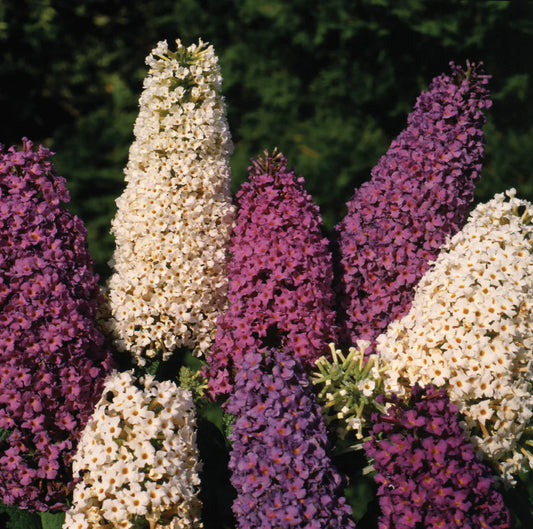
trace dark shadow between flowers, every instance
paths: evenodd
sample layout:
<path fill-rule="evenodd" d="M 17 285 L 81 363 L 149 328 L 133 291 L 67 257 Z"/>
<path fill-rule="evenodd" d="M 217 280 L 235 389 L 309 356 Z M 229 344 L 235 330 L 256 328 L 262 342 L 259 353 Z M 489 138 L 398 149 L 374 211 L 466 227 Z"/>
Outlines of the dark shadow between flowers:
<path fill-rule="evenodd" d="M 230 529 L 235 527 L 235 520 L 231 509 L 236 493 L 230 482 L 230 476 L 228 468 L 229 456 L 224 436 L 218 427 L 205 417 L 198 417 L 198 446 L 203 467 L 200 476 L 202 484 L 200 496 L 203 506 L 202 516 L 204 529 Z"/>
<path fill-rule="evenodd" d="M 529 529 L 533 527 L 533 509 L 531 505 L 531 487 L 527 486 L 528 477 L 531 484 L 529 473 L 518 477 L 516 485 L 509 490 L 500 489 L 505 503 L 511 512 L 512 518 L 512 529 Z"/>
<path fill-rule="evenodd" d="M 346 479 L 346 484 L 344 490 L 344 496 L 353 509 L 353 518 L 357 524 L 357 529 L 375 529 L 380 511 L 376 493 L 377 487 L 371 475 L 363 475 L 363 469 L 368 465 L 368 461 L 363 450 L 352 450 L 340 451 L 343 449 L 338 445 L 338 451 L 333 453 L 333 460 L 337 468 L 341 469 Z"/>
<path fill-rule="evenodd" d="M 203 469 L 199 472 L 201 483 L 199 497 L 202 503 L 202 519 L 204 529 L 230 529 L 236 526 L 231 507 L 236 493 L 231 485 L 228 467 L 229 457 L 228 448 L 224 434 L 225 415 L 220 402 L 212 402 L 193 391 L 193 395 L 197 412 L 197 442 Z M 180 384 L 180 372 L 183 367 L 194 374 L 199 372 L 206 362 L 192 355 L 188 349 L 180 348 L 166 361 L 154 362 L 149 369 L 158 381 L 171 380 Z"/>

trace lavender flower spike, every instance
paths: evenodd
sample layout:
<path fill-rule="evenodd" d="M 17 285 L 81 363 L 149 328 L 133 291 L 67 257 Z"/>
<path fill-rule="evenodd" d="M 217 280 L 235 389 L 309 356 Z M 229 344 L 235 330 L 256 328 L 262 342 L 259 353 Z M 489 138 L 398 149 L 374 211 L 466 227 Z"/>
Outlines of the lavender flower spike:
<path fill-rule="evenodd" d="M 323 529 L 355 529 L 355 524 L 351 517 L 351 509 L 341 494 L 342 480 L 332 464 L 328 454 L 329 447 L 325 425 L 311 389 L 311 384 L 290 352 L 272 349 L 264 355 L 252 349 L 242 360 L 241 369 L 237 372 L 234 391 L 227 404 L 227 411 L 237 417 L 230 438 L 233 444 L 229 464 L 232 474 L 232 483 L 238 493 L 233 508 L 239 529 Z"/>
<path fill-rule="evenodd" d="M 315 360 L 323 354 L 329 353 L 328 344 L 336 335 L 334 302 L 332 258 L 324 235 L 318 207 L 304 188 L 304 180 L 287 167 L 287 160 L 281 153 L 270 155 L 265 152 L 265 157 L 254 161 L 250 169 L 250 181 L 245 183 L 237 194 L 237 218 L 229 249 L 231 256 L 228 266 L 229 281 L 228 294 L 229 308 L 219 319 L 217 333 L 212 354 L 208 357 L 211 394 L 227 393 L 232 382 L 233 370 L 239 369 L 245 352 L 253 346 L 263 350 L 271 346 L 282 346 L 288 350 L 307 367 L 312 367 Z"/>
<path fill-rule="evenodd" d="M 418 97 L 413 112 L 409 115 L 406 128 L 392 143 L 388 151 L 373 169 L 371 180 L 360 187 L 348 203 L 347 215 L 336 228 L 339 247 L 341 271 L 337 287 L 340 299 L 343 342 L 348 346 L 360 339 L 371 341 L 385 329 L 389 322 L 398 319 L 408 311 L 412 300 L 414 287 L 436 257 L 447 236 L 460 231 L 473 199 L 474 184 L 479 178 L 484 151 L 482 126 L 485 121 L 483 111 L 491 106 L 487 88 L 488 76 L 481 74 L 481 65 L 467 63 L 466 70 L 451 62 L 451 73 L 438 76 L 431 83 L 429 89 Z"/>
<path fill-rule="evenodd" d="M 0 147 L 0 501 L 24 509 L 42 511 L 60 511 L 66 509 L 65 499 L 74 486 L 70 464 L 83 428 L 90 417 L 103 385 L 103 380 L 111 368 L 111 358 L 102 334 L 95 324 L 99 301 L 101 296 L 86 242 L 86 230 L 81 220 L 68 212 L 60 203 L 70 200 L 64 179 L 56 175 L 52 163 L 46 159 L 51 153 L 41 146 L 37 151 L 32 151 L 32 143 L 24 138 L 22 151 L 12 147 L 6 152 Z"/>

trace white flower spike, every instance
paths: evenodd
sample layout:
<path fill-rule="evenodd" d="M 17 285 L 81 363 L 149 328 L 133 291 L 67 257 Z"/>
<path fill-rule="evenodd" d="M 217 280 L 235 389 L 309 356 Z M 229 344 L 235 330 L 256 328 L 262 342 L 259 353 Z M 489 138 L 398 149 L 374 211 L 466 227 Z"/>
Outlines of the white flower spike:
<path fill-rule="evenodd" d="M 213 48 L 201 42 L 185 48 L 178 39 L 176 52 L 169 51 L 166 41 L 160 42 L 146 60 L 149 70 L 140 99 L 140 111 L 134 127 L 135 140 L 130 148 L 129 159 L 125 172 L 126 188 L 117 201 L 117 213 L 111 225 L 117 248 L 110 263 L 114 270 L 107 287 L 110 311 L 107 326 L 119 351 L 128 351 L 139 365 L 144 365 L 147 358 L 167 360 L 178 347 L 192 348 L 197 356 L 206 354 L 214 338 L 216 318 L 226 307 L 226 248 L 233 224 L 234 210 L 231 200 L 229 158 L 233 148 L 226 117 L 225 103 L 221 93 L 221 74 Z"/>
<path fill-rule="evenodd" d="M 153 527 L 170 527 L 184 529 L 199 529 L 202 525 L 200 519 L 201 502 L 198 497 L 200 483 L 199 474 L 200 466 L 198 449 L 196 445 L 196 415 L 190 392 L 170 382 L 156 382 L 149 376 L 137 383 L 129 371 L 111 375 L 106 382 L 102 397 L 83 433 L 73 463 L 73 472 L 80 480 L 73 493 L 73 505 L 67 513 L 63 529 L 129 528 L 140 518 L 145 520 Z M 114 435 L 101 434 L 110 430 L 109 423 L 114 425 Z M 132 399 L 136 404 L 134 408 L 130 404 Z"/>
<path fill-rule="evenodd" d="M 533 258 L 532 251 L 533 229 L 533 204 L 516 198 L 512 189 L 505 195 L 499 194 L 486 204 L 480 204 L 472 213 L 465 227 L 444 245 L 437 259 L 418 285 L 410 311 L 404 318 L 389 325 L 387 332 L 378 338 L 377 350 L 382 360 L 391 367 L 384 377 L 386 390 L 401 394 L 416 383 L 446 387 L 451 399 L 465 416 L 466 428 L 479 452 L 499 470 L 504 479 L 513 484 L 515 473 L 527 468 L 528 456 L 520 446 L 520 438 L 526 433 L 533 414 L 532 373 L 533 357 Z"/>

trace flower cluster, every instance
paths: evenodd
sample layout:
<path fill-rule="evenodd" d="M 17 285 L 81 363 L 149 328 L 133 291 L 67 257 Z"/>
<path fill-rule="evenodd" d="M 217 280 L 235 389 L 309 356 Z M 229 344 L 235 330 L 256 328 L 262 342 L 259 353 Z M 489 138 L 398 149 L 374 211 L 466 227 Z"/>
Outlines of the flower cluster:
<path fill-rule="evenodd" d="M 225 308 L 227 286 L 226 271 L 226 248 L 233 222 L 233 207 L 231 203 L 229 159 L 232 147 L 221 90 L 221 74 L 213 48 L 202 43 L 185 48 L 178 39 L 176 52 L 169 51 L 166 41 L 159 43 L 146 60 L 150 69 L 140 99 L 140 111 L 133 130 L 136 138 L 130 149 L 125 175 L 127 186 L 117 201 L 117 213 L 111 226 L 117 246 L 111 264 L 114 270 L 107 286 L 111 316 L 107 323 L 118 349 L 129 352 L 139 365 L 144 365 L 147 358 L 167 360 L 178 347 L 193 348 L 198 356 L 207 352 L 214 338 L 216 318 Z"/>
<path fill-rule="evenodd" d="M 525 468 L 527 457 L 516 445 L 533 413 L 533 400 L 531 379 L 533 354 L 533 315 L 532 308 L 533 276 L 533 258 L 531 244 L 533 236 L 533 205 L 516 198 L 512 189 L 507 198 L 502 194 L 476 208 L 462 231 L 445 244 L 439 257 L 418 285 L 411 309 L 405 317 L 391 324 L 386 333 L 378 338 L 376 349 L 390 367 L 385 381 L 388 390 L 401 394 L 416 382 L 446 387 L 451 399 L 465 416 L 472 441 L 490 461 L 500 466 L 500 471 L 509 479 L 518 470 Z"/>
<path fill-rule="evenodd" d="M 356 347 L 351 347 L 346 356 L 331 343 L 331 360 L 323 355 L 316 362 L 316 368 L 312 374 L 311 381 L 318 388 L 317 398 L 326 422 L 331 429 L 335 428 L 337 436 L 341 439 L 352 441 L 353 433 L 358 441 L 364 438 L 369 428 L 371 415 L 376 409 L 386 411 L 376 400 L 377 396 L 384 392 L 384 386 L 383 377 L 386 369 L 377 354 L 365 355 L 365 351 L 370 343 L 363 341 L 359 341 Z"/>
<path fill-rule="evenodd" d="M 238 214 L 230 245 L 228 309 L 218 320 L 218 328 L 213 351 L 208 359 L 210 371 L 210 390 L 213 395 L 228 392 L 232 381 L 232 371 L 239 369 L 245 352 L 252 347 L 263 349 L 280 346 L 288 350 L 307 367 L 311 367 L 316 359 L 327 351 L 327 345 L 336 336 L 332 261 L 327 239 L 322 232 L 322 226 L 318 207 L 304 188 L 304 180 L 287 167 L 287 159 L 279 153 L 267 154 L 254 162 L 250 169 L 250 181 L 245 183 L 237 195 Z"/>
<path fill-rule="evenodd" d="M 199 519 L 201 504 L 198 498 L 199 466 L 195 433 L 196 417 L 190 392 L 180 388 L 170 381 L 158 382 L 150 375 L 137 382 L 129 371 L 121 373 L 113 373 L 106 381 L 104 393 L 83 433 L 73 465 L 75 475 L 82 478 L 74 490 L 73 505 L 66 515 L 64 529 L 84 529 L 105 527 L 127 529 L 140 520 L 148 521 L 151 527 L 166 527 L 174 529 L 196 528 L 201 527 Z"/>
<path fill-rule="evenodd" d="M 351 510 L 341 493 L 342 480 L 329 459 L 327 432 L 309 382 L 290 352 L 272 349 L 266 355 L 252 350 L 243 357 L 241 367 L 236 376 L 234 392 L 227 403 L 227 411 L 236 417 L 229 439 L 233 442 L 229 466 L 232 473 L 232 483 L 238 494 L 233 506 L 239 529 L 300 528 L 312 529 L 331 528 L 354 528 L 355 524 L 351 518 Z"/>
<path fill-rule="evenodd" d="M 496 490 L 488 467 L 478 460 L 473 447 L 464 435 L 457 418 L 457 408 L 450 402 L 445 390 L 436 390 L 433 386 L 421 387 L 415 384 L 407 401 L 393 395 L 389 399 L 379 398 L 382 404 L 389 400 L 388 414 L 373 414 L 372 440 L 365 443 L 365 449 L 377 472 L 374 478 L 378 486 L 378 494 L 381 510 L 379 529 L 414 529 L 419 527 L 430 528 L 508 529 L 510 525 L 510 515 L 503 502 L 501 494 Z"/>
<path fill-rule="evenodd" d="M 40 511 L 64 509 L 65 498 L 73 486 L 70 463 L 77 441 L 99 395 L 104 378 L 111 368 L 111 359 L 102 334 L 95 325 L 100 295 L 97 280 L 87 248 L 85 227 L 80 219 L 70 214 L 61 204 L 69 200 L 64 178 L 57 176 L 49 157 L 51 153 L 41 146 L 35 152 L 31 141 L 24 139 L 22 149 L 11 147 L 7 152 L 0 148 L 0 496 L 2 503 Z"/>
<path fill-rule="evenodd" d="M 420 95 L 404 129 L 392 144 L 373 170 L 371 180 L 360 187 L 347 205 L 347 215 L 336 227 L 340 264 L 340 273 L 337 288 L 339 296 L 339 314 L 342 325 L 342 340 L 349 345 L 360 339 L 372 341 L 392 321 L 402 316 L 409 310 L 414 287 L 437 255 L 448 234 L 455 234 L 462 226 L 472 201 L 475 181 L 479 178 L 483 153 L 483 110 L 491 105 L 486 87 L 487 77 L 479 73 L 479 66 L 469 64 L 466 71 L 451 63 L 451 74 L 435 77 L 428 90 Z"/>

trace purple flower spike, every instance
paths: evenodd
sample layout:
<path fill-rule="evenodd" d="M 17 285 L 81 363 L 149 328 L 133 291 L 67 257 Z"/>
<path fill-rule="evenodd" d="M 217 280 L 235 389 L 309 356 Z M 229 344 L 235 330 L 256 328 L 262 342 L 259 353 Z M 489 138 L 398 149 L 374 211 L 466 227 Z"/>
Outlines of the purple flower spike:
<path fill-rule="evenodd" d="M 456 406 L 450 402 L 445 389 L 436 389 L 430 385 L 423 388 L 415 384 L 407 402 L 394 395 L 386 400 L 382 394 L 378 399 L 382 404 L 387 400 L 391 404 L 387 414 L 373 414 L 372 439 L 364 445 L 368 457 L 373 459 L 381 513 L 378 525 L 380 529 L 451 528 L 492 529 L 508 529 L 510 525 L 510 515 L 499 492 L 495 489 L 489 467 L 477 458 L 473 446 L 465 436 L 459 424 Z"/>
<path fill-rule="evenodd" d="M 466 71 L 451 62 L 451 73 L 438 76 L 432 82 L 427 92 L 422 92 L 408 118 L 407 127 L 396 139 L 371 172 L 372 179 L 360 187 L 347 205 L 347 215 L 336 227 L 340 257 L 340 276 L 337 287 L 340 299 L 341 340 L 350 346 L 358 339 L 371 341 L 384 331 L 388 323 L 406 314 L 412 301 L 414 288 L 448 236 L 454 234 L 462 228 L 472 201 L 475 182 L 479 179 L 484 150 L 482 126 L 485 121 L 483 111 L 491 106 L 487 85 L 489 77 L 481 73 L 481 65 L 467 63 Z"/>
<path fill-rule="evenodd" d="M 33 143 L 23 138 L 23 148 L 19 152 L 13 146 L 6 152 L 0 146 L 0 500 L 6 504 L 37 511 L 58 511 L 66 509 L 65 499 L 74 486 L 70 464 L 81 432 L 92 412 L 105 376 L 111 369 L 111 357 L 104 343 L 104 337 L 95 324 L 100 293 L 86 244 L 86 231 L 82 221 L 60 206 L 69 199 L 64 179 L 56 175 L 48 157 L 51 153 L 41 146 L 36 152 L 32 150 Z"/>
<path fill-rule="evenodd" d="M 326 429 L 308 379 L 290 353 L 271 348 L 265 355 L 253 350 L 244 356 L 236 376 L 234 391 L 226 405 L 227 411 L 236 417 L 230 439 L 232 445 L 229 467 L 232 472 L 232 483 L 238 493 L 233 508 L 239 529 L 280 529 L 289 528 L 322 529 L 352 529 L 356 526 L 351 516 L 351 509 L 341 494 L 342 479 L 332 464 L 328 454 L 329 448 Z"/>
<path fill-rule="evenodd" d="M 287 167 L 287 160 L 281 153 L 269 156 L 266 152 L 264 158 L 254 161 L 250 171 L 250 181 L 244 184 L 236 196 L 238 213 L 230 247 L 228 309 L 218 321 L 218 329 L 212 354 L 208 356 L 210 391 L 213 396 L 230 392 L 234 371 L 239 369 L 245 352 L 253 346 L 262 351 L 272 346 L 280 346 L 289 351 L 306 366 L 312 366 L 317 358 L 329 352 L 328 343 L 336 338 L 332 261 L 327 238 L 323 235 L 319 209 L 304 188 L 304 180 Z"/>

